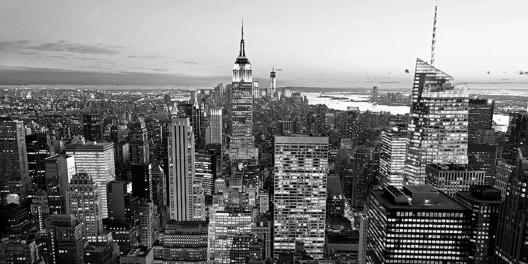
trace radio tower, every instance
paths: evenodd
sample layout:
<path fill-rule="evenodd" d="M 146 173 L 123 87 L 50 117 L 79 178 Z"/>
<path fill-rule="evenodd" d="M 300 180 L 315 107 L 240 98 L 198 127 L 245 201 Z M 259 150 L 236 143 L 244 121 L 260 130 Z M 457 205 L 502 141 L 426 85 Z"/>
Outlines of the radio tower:
<path fill-rule="evenodd" d="M 435 61 L 435 50 L 436 36 L 436 32 L 437 14 L 437 9 L 438 3 L 436 0 L 435 7 L 434 15 L 433 28 L 432 39 L 431 52 L 431 56 L 430 65 L 433 66 Z"/>

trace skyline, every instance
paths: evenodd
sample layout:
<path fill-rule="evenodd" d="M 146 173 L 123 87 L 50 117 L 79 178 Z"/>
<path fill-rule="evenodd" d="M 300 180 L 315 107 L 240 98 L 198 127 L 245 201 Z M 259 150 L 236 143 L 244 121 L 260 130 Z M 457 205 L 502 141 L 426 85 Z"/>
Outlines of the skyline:
<path fill-rule="evenodd" d="M 342 87 L 359 84 L 395 83 L 404 87 L 411 83 L 415 58 L 429 60 L 433 19 L 434 1 L 408 1 L 396 4 L 378 0 L 362 4 L 339 1 L 332 5 L 316 1 L 297 1 L 282 7 L 279 1 L 259 1 L 251 2 L 161 1 L 137 3 L 116 0 L 98 4 L 86 2 L 72 4 L 66 1 L 39 2 L 35 1 L 0 1 L 0 22 L 8 26 L 0 29 L 0 76 L 4 81 L 36 78 L 44 72 L 48 78 L 56 76 L 58 83 L 69 78 L 76 83 L 75 74 L 85 77 L 81 83 L 100 82 L 105 75 L 110 83 L 123 78 L 125 83 L 147 78 L 163 84 L 178 81 L 205 84 L 227 81 L 237 54 L 241 20 L 244 19 L 247 56 L 252 62 L 255 77 L 266 85 L 269 71 L 274 67 L 284 69 L 278 75 L 281 84 L 293 85 Z M 518 21 L 528 6 L 527 2 L 513 0 L 507 5 L 492 1 L 466 1 L 462 3 L 447 0 L 439 1 L 436 52 L 436 66 L 454 76 L 457 82 L 480 82 L 503 81 L 528 82 L 528 75 L 520 75 L 519 71 L 527 71 L 528 54 L 522 52 L 527 37 L 518 33 L 528 26 L 528 21 Z"/>

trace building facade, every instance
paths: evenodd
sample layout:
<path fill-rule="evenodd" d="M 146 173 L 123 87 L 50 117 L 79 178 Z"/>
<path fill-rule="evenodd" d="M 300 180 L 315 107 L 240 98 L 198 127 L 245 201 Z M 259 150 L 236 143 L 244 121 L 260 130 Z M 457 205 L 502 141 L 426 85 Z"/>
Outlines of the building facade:
<path fill-rule="evenodd" d="M 0 121 L 0 149 L 3 149 L 0 152 L 0 169 L 0 193 L 5 204 L 8 195 L 13 196 L 12 199 L 18 201 L 25 196 L 31 185 L 29 175 L 24 125 L 22 121 L 12 120 L 9 118 L 2 118 Z"/>
<path fill-rule="evenodd" d="M 232 160 L 241 160 L 256 159 L 258 155 L 258 149 L 254 147 L 253 126 L 253 85 L 251 64 L 245 53 L 245 42 L 242 27 L 242 38 L 241 38 L 239 55 L 236 60 L 232 72 L 231 99 L 230 119 L 231 123 L 231 132 L 229 144 L 229 155 Z"/>
<path fill-rule="evenodd" d="M 274 164 L 274 247 L 275 253 L 284 252 L 291 252 L 295 250 L 295 245 L 297 241 L 303 242 L 308 254 L 315 258 L 322 258 L 323 254 L 325 238 L 326 208 L 327 179 L 328 167 L 328 137 L 309 137 L 305 136 L 295 137 L 288 137 L 276 136 L 274 146 L 275 151 Z"/>
<path fill-rule="evenodd" d="M 484 185 L 486 176 L 484 171 L 477 171 L 469 170 L 467 166 L 463 165 L 449 164 L 426 164 L 426 183 L 452 197 L 454 197 L 457 192 L 464 191 L 469 191 L 471 185 Z"/>
<path fill-rule="evenodd" d="M 464 205 L 472 210 L 472 230 L 471 237 L 473 264 L 482 264 L 491 263 L 494 255 L 495 245 L 495 238 L 497 229 L 498 213 L 501 202 L 501 194 L 499 190 L 490 186 L 472 186 L 469 191 L 457 192 L 455 198 Z"/>
<path fill-rule="evenodd" d="M 383 131 L 381 135 L 381 141 L 379 161 L 379 171 L 381 180 L 380 185 L 384 186 L 393 185 L 401 188 L 403 184 L 406 153 L 407 149 L 408 137 L 407 133 L 401 133 L 396 130 L 392 130 L 388 131 Z"/>
<path fill-rule="evenodd" d="M 368 202 L 368 248 L 367 259 L 368 263 L 414 263 L 418 264 L 429 263 L 469 263 L 471 251 L 470 237 L 471 233 L 471 211 L 455 200 L 427 185 L 405 185 L 402 191 L 393 186 L 388 186 L 381 190 L 371 190 Z"/>
<path fill-rule="evenodd" d="M 69 201 L 69 213 L 77 218 L 82 224 L 83 234 L 84 238 L 95 237 L 101 233 L 103 228 L 102 221 L 101 202 L 99 187 L 88 173 L 76 173 L 70 182 Z"/>
<path fill-rule="evenodd" d="M 66 146 L 66 154 L 74 157 L 76 169 L 78 173 L 87 173 L 98 186 L 101 198 L 101 211 L 103 219 L 108 217 L 108 215 L 106 187 L 109 182 L 116 179 L 115 176 L 115 168 L 113 143 L 101 142 L 88 142 L 83 144 L 72 144 Z"/>
<path fill-rule="evenodd" d="M 408 130 L 410 139 L 407 152 L 405 172 L 406 176 L 406 182 L 413 184 L 423 184 L 425 180 L 425 167 L 427 163 L 456 164 L 468 164 L 467 154 L 468 142 L 468 91 L 466 86 L 455 85 L 454 78 L 421 60 L 417 59 L 412 93 L 411 120 Z"/>
<path fill-rule="evenodd" d="M 188 221 L 192 220 L 192 211 L 193 213 L 192 202 L 193 187 L 195 168 L 195 150 L 193 130 L 188 118 L 173 118 L 171 126 L 171 131 L 168 146 L 169 157 L 168 162 L 169 166 L 169 191 L 168 195 L 169 201 L 169 215 L 170 219 L 178 221 Z"/>

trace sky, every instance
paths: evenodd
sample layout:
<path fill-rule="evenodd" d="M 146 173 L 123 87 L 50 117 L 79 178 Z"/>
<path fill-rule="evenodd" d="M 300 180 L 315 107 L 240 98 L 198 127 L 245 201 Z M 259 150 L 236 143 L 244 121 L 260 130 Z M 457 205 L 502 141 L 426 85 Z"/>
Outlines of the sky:
<path fill-rule="evenodd" d="M 243 1 L 239 0 L 205 1 L 155 0 L 143 1 L 121 0 L 89 1 L 54 0 L 0 0 L 0 84 L 3 77 L 16 76 L 22 79 L 36 76 L 35 72 L 60 73 L 59 79 L 69 72 L 88 72 L 85 82 L 96 81 L 98 74 L 152 76 L 154 80 L 168 76 L 185 79 L 228 80 L 238 51 L 240 36 L 241 21 L 244 21 L 246 53 L 252 64 L 255 76 L 267 85 L 267 77 L 272 67 L 280 68 L 279 83 L 291 85 L 344 87 L 367 83 L 411 83 L 416 57 L 429 61 L 435 0 L 330 0 L 326 1 L 294 0 Z M 435 66 L 454 76 L 457 81 L 485 82 L 500 81 L 528 81 L 528 73 L 520 76 L 519 71 L 528 71 L 528 0 L 438 0 L 438 12 L 436 58 Z"/>

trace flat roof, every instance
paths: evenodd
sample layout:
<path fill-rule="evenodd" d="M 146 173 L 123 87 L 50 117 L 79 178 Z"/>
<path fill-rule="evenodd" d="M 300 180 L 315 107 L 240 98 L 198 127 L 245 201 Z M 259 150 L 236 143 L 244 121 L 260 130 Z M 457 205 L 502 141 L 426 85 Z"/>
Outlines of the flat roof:
<path fill-rule="evenodd" d="M 399 204 L 394 202 L 386 195 L 384 190 L 371 190 L 371 193 L 380 204 L 384 207 L 391 210 L 414 211 L 412 210 L 421 211 L 463 211 L 470 210 L 457 201 L 445 194 L 441 192 L 438 193 L 438 203 L 430 204 Z M 417 190 L 418 189 L 422 189 L 419 192 L 423 193 L 429 191 L 418 186 Z"/>
<path fill-rule="evenodd" d="M 300 136 L 275 136 L 275 143 L 286 144 L 327 144 L 330 142 L 329 141 L 328 137 L 316 137 L 304 135 Z"/>
<path fill-rule="evenodd" d="M 70 144 L 65 147 L 66 151 L 98 151 L 113 148 L 113 143 L 111 142 L 93 141 L 95 142 L 87 142 L 83 144 Z"/>
<path fill-rule="evenodd" d="M 149 252 L 148 248 L 144 246 L 140 246 L 132 248 L 126 252 L 125 253 L 126 256 L 137 257 L 142 257 L 146 256 Z"/>

